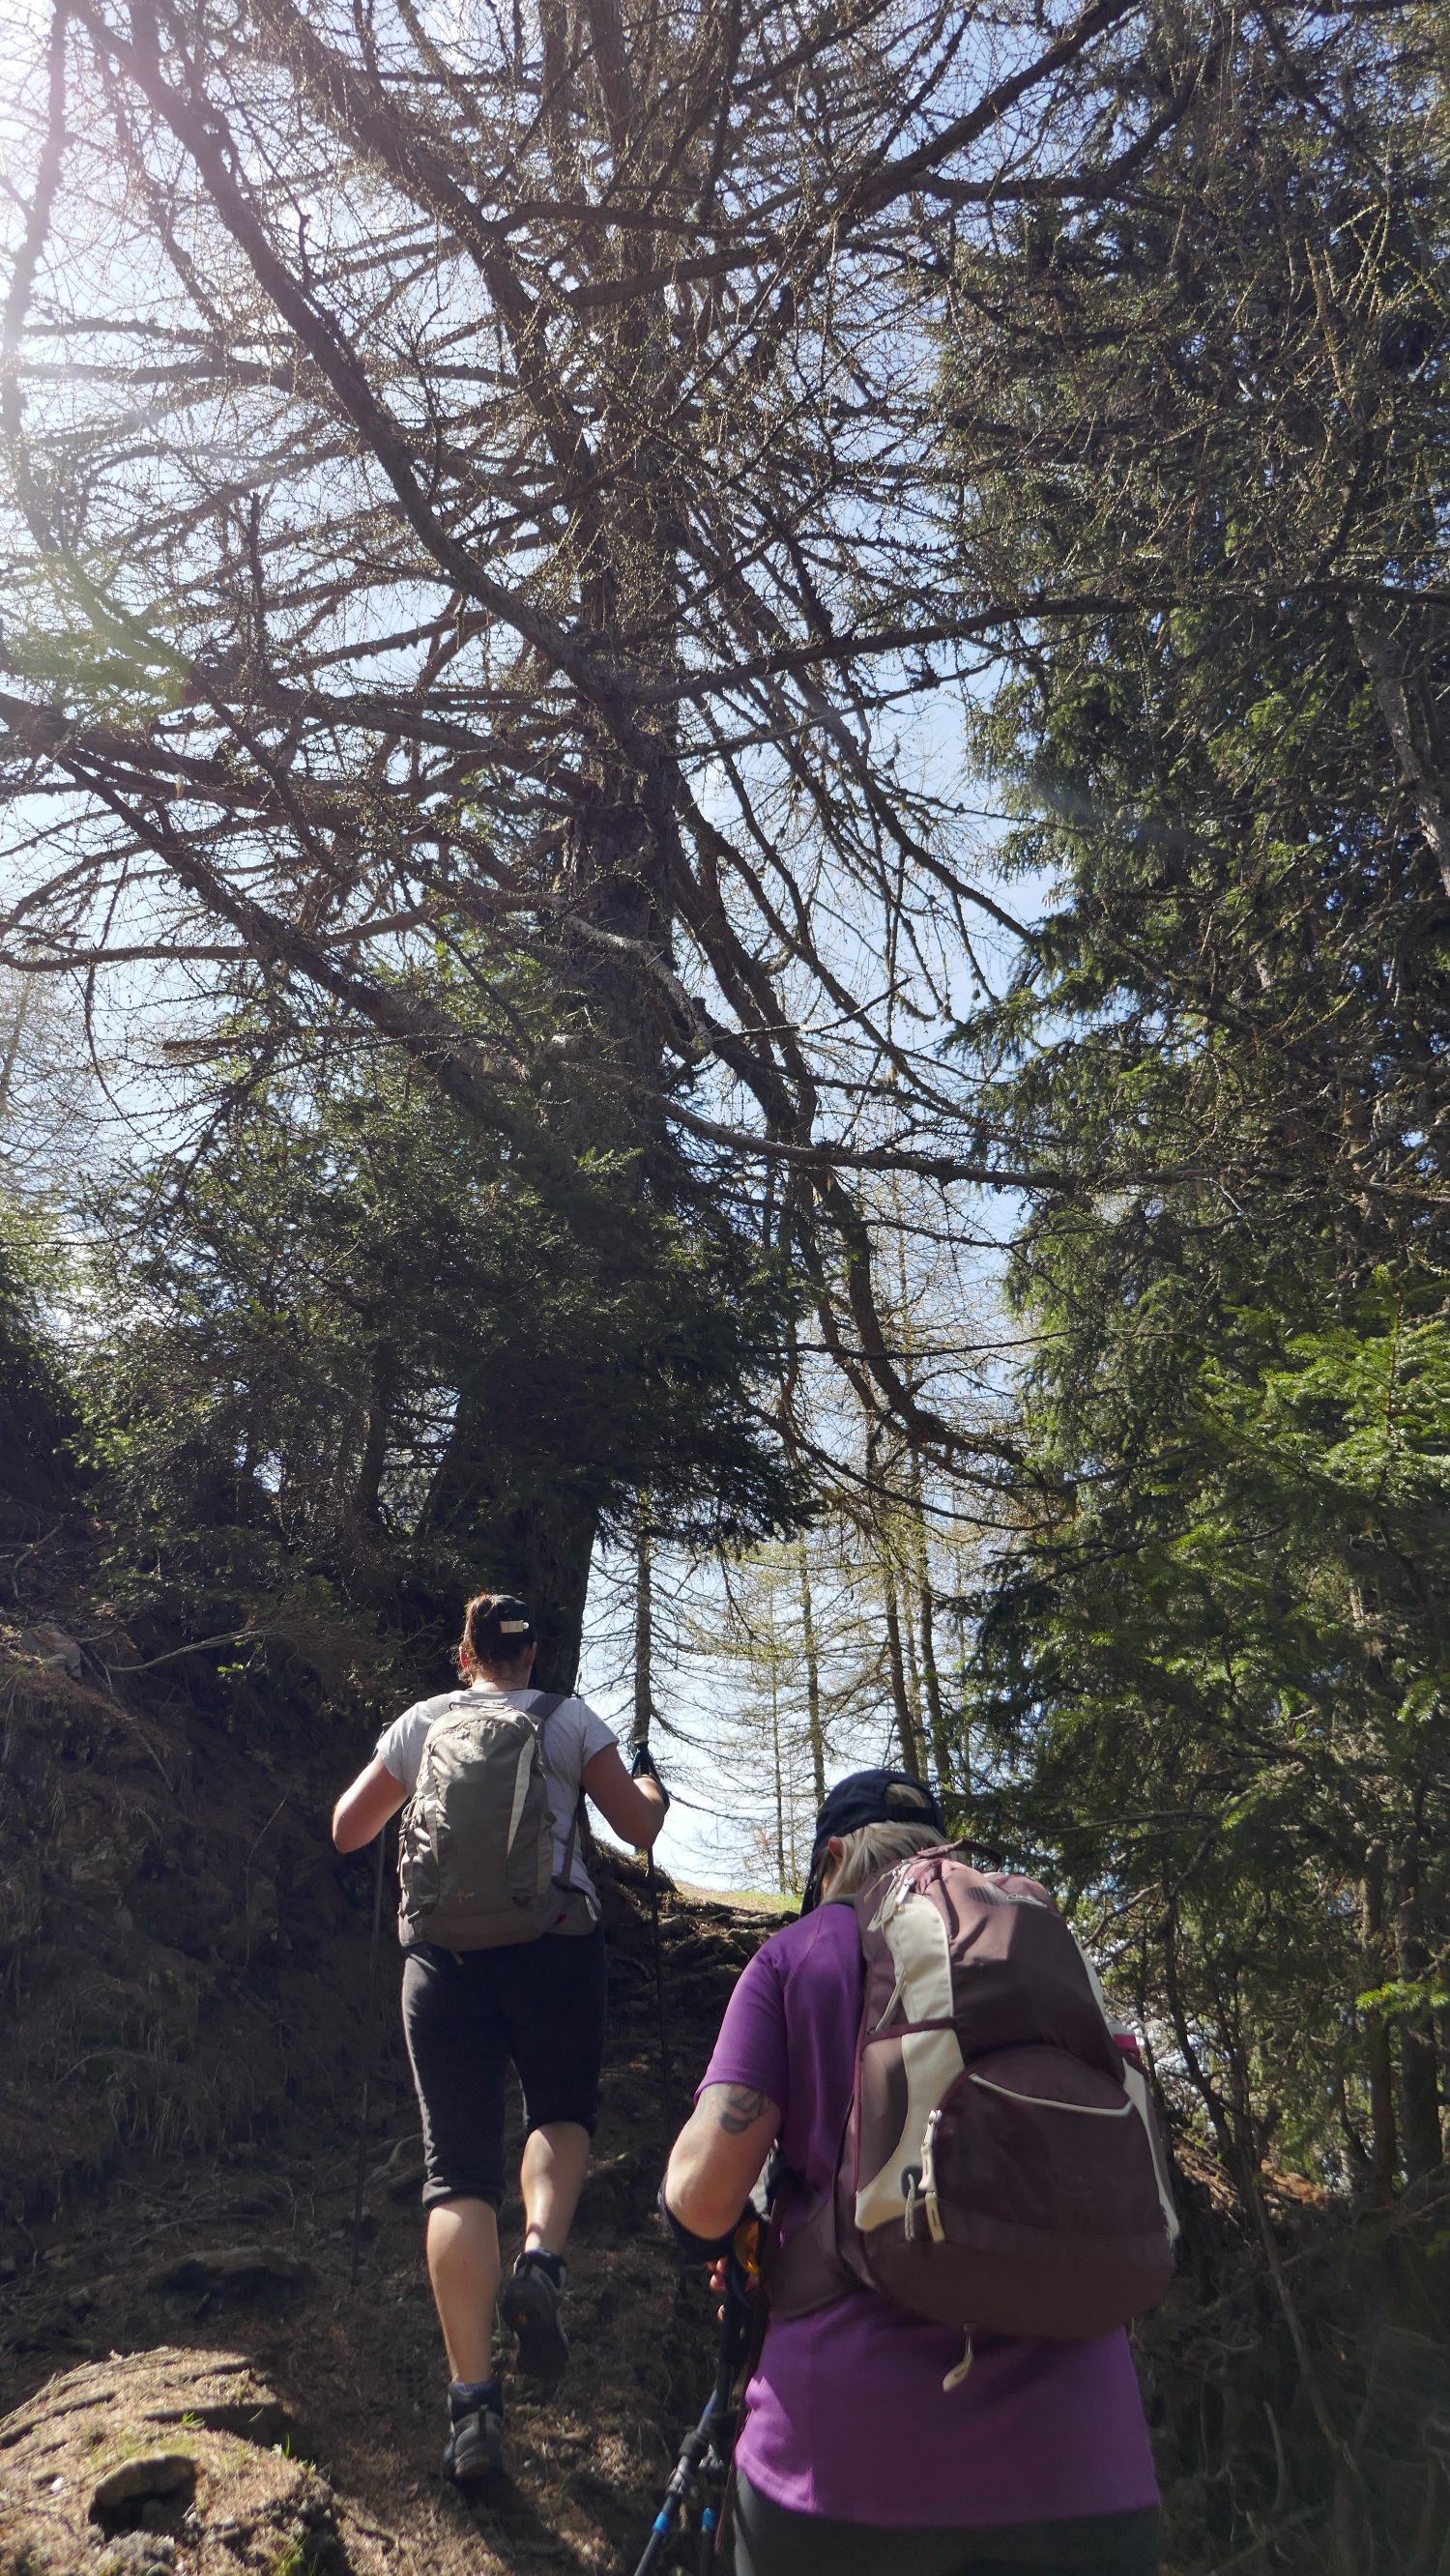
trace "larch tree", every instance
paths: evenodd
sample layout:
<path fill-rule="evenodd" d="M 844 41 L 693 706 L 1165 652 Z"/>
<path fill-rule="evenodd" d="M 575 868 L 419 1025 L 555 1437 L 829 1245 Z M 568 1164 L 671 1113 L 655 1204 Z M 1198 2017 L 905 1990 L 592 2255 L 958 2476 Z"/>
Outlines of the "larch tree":
<path fill-rule="evenodd" d="M 60 0 L 9 122 L 8 287 L 3 308 L 0 755 L 11 830 L 2 955 L 18 972 L 112 982 L 134 1025 L 149 1000 L 177 1064 L 232 1089 L 341 1022 L 413 1065 L 565 1201 L 581 1157 L 624 1154 L 619 1191 L 669 1201 L 744 1170 L 755 1224 L 802 1263 L 839 1364 L 923 1449 L 969 1461 L 952 1423 L 911 1394 L 878 1313 L 853 1169 L 910 1168 L 941 1187 L 1011 1178 L 991 1148 L 959 1149 L 965 1079 L 934 1042 L 981 926 L 1014 939 L 912 737 L 913 713 L 992 641 L 999 606 L 955 596 L 933 388 L 958 234 L 987 208 L 1105 189 L 1173 123 L 1213 30 L 1104 0 L 1081 7 L 827 0 L 590 0 L 462 9 L 446 28 L 406 0 Z M 548 1568 L 588 1561 L 589 1513 L 539 1543 Z M 1112 67 L 1148 49 L 1154 78 L 1130 90 Z"/>

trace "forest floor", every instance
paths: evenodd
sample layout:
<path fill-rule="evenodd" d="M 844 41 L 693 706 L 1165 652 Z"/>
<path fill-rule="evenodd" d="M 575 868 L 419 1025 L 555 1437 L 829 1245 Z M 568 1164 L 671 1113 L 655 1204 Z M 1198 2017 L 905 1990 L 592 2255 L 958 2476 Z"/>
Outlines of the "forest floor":
<path fill-rule="evenodd" d="M 370 1752 L 372 1730 L 347 1685 L 347 1640 L 309 1634 L 300 1685 L 284 1659 L 228 1676 L 166 1635 L 123 1624 L 98 1593 L 98 1526 L 77 1511 L 56 1527 L 0 1635 L 0 2039 L 7 2101 L 0 2171 L 0 2572 L 31 2576 L 492 2576 L 495 2570 L 634 2568 L 682 2437 L 710 2387 L 716 2328 L 702 2267 L 683 2276 L 652 2206 L 670 2140 L 705 2065 L 732 1982 L 778 1918 L 772 1909 L 659 1887 L 675 2120 L 665 2114 L 646 1873 L 626 1855 L 597 1856 L 609 1962 L 611 2031 L 596 2152 L 570 2251 L 570 2371 L 547 2405 L 507 2372 L 507 2474 L 473 2506 L 442 2482 L 446 2371 L 422 2260 L 421 2139 L 398 2019 L 399 1954 L 387 1907 L 369 2001 L 373 1854 L 338 1857 L 326 1829 L 332 1797 Z M 359 2280 L 351 2285 L 359 2100 L 373 2064 Z M 336 1697 L 319 1711 L 309 1674 L 330 1654 L 340 1667 Z M 512 2192 L 500 2215 L 506 2262 L 522 2238 L 521 2208 Z"/>
<path fill-rule="evenodd" d="M 546 2403 L 506 2369 L 508 2473 L 474 2505 L 440 2479 L 445 2370 L 421 2257 L 418 2119 L 396 2047 L 389 2040 L 370 2142 L 359 2282 L 350 2288 L 355 2151 L 333 2125 L 311 2149 L 248 2142 L 126 2169 L 32 2234 L 31 2258 L 8 2283 L 0 2402 L 0 2564 L 22 2576 L 174 2567 L 179 2576 L 343 2576 L 444 2576 L 565 2567 L 631 2569 L 642 2549 L 679 2440 L 709 2390 L 715 2329 L 702 2273 L 683 2277 L 651 2211 L 671 2132 L 663 2109 L 647 1914 L 625 1870 L 609 1886 L 612 2036 L 596 2155 L 569 2255 L 570 2371 Z M 666 1889 L 663 1928 L 677 2109 L 700 2074 L 734 1976 L 771 1924 L 765 1913 L 682 1898 Z M 175 2450 L 194 2460 L 193 2476 L 143 2514 L 158 2529 L 115 2535 L 145 2511 L 138 2496 L 93 2519 L 91 2499 L 108 2472 L 142 2456 Z M 521 2239 L 521 2210 L 512 2192 L 501 2217 L 506 2262 Z"/>
<path fill-rule="evenodd" d="M 485 2576 L 569 2567 L 632 2576 L 679 2442 L 709 2388 L 716 2329 L 701 2267 L 682 2275 L 652 2209 L 672 2130 L 663 2100 L 644 1870 L 606 1855 L 599 1872 L 609 1954 L 611 2034 L 597 2151 L 571 2250 L 569 2375 L 546 2405 L 507 2375 L 508 2474 L 474 2506 L 442 2483 L 444 2365 L 422 2261 L 418 2124 L 398 2026 L 399 1952 L 387 1923 L 369 2012 L 370 1854 L 338 1859 L 325 1829 L 330 1798 L 371 1749 L 361 1719 L 295 1712 L 273 1676 L 252 1695 L 162 1639 L 125 1634 L 94 1594 L 85 1528 L 49 1553 L 46 1596 L 0 1630 L 0 2039 L 7 2095 L 0 2172 L 0 2576 Z M 1164 2495 L 1168 2568 L 1285 2576 L 1450 2576 L 1450 2172 L 1375 2206 L 1264 2171 L 1262 2226 L 1250 2225 L 1213 2157 L 1177 2140 L 1183 2255 L 1169 2298 L 1134 2334 Z M 676 2121 L 703 2071 L 733 1979 L 780 1918 L 778 1906 L 665 1887 L 660 1898 Z M 376 2056 L 359 2283 L 350 2286 L 358 2104 L 371 2029 Z M 501 2213 L 506 2260 L 522 2232 L 513 2197 Z"/>

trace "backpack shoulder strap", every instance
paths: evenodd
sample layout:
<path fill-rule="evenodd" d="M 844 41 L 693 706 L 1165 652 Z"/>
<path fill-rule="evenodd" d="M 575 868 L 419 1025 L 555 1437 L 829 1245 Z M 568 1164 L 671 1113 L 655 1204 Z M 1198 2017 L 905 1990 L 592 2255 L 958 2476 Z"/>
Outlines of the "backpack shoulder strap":
<path fill-rule="evenodd" d="M 428 1745 L 435 1729 L 455 1711 L 467 1697 L 467 1692 L 456 1690 L 435 1696 L 424 1704 L 427 1723 L 420 1755 L 420 1763 L 427 1753 Z"/>
<path fill-rule="evenodd" d="M 571 1883 L 572 1868 L 584 1811 L 584 1792 L 581 1780 L 560 1871 L 555 1883 L 567 1888 Z M 527 1713 L 531 1722 L 535 1723 L 542 1750 L 545 1730 L 550 1718 L 575 1695 L 567 1692 L 542 1693 Z"/>
<path fill-rule="evenodd" d="M 837 2181 L 854 2110 L 861 2034 L 859 2027 L 851 2082 L 833 2159 L 832 2179 L 820 2196 L 786 2163 L 782 2151 L 771 2202 L 770 2221 L 762 2253 L 761 2274 L 765 2302 L 784 2318 L 795 2320 L 866 2286 L 845 2261 L 839 2247 L 836 2212 Z M 870 1909 L 861 1899 L 901 1864 L 888 1864 L 869 1879 L 850 1904 L 862 1956 Z M 808 2205 L 800 2224 L 787 2236 L 784 2223 L 787 2212 L 803 2203 Z M 864 1981 L 861 2020 L 864 2026 L 866 2002 Z"/>
<path fill-rule="evenodd" d="M 538 1694 L 538 1704 L 521 1711 L 509 1701 L 508 1713 L 532 1725 L 541 1742 L 545 1725 L 569 1694 Z M 451 1714 L 463 1710 L 473 1698 L 468 1687 L 440 1695 L 425 1704 L 430 1728 Z"/>

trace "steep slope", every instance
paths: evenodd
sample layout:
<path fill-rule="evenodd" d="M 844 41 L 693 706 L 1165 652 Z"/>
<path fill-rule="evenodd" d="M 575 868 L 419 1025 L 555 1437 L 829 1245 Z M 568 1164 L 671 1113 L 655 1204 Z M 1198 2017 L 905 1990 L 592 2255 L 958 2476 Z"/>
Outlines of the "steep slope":
<path fill-rule="evenodd" d="M 623 1857 L 599 1856 L 609 1947 L 612 2035 L 598 2152 L 576 2234 L 570 2302 L 575 2358 L 558 2402 L 541 2408 L 516 2381 L 510 2402 L 511 2479 L 475 2515 L 440 2485 L 442 2355 L 422 2267 L 417 2119 L 398 2028 L 399 1953 L 385 1906 L 374 1993 L 368 2005 L 373 1855 L 336 1856 L 325 1828 L 330 1798 L 367 1752 L 370 1729 L 358 1712 L 288 1730 L 286 1698 L 227 1686 L 215 1655 L 125 1630 L 96 1596 L 97 1530 L 79 1505 L 61 1502 L 42 1551 L 11 1567 L 16 1608 L 0 1633 L 0 1933 L 7 2111 L 0 2185 L 0 2406 L 14 2410 L 0 2434 L 0 2567 L 136 2566 L 145 2536 L 91 2520 L 82 2477 L 155 2449 L 162 2383 L 188 2419 L 218 2406 L 217 2374 L 242 2380 L 268 2454 L 278 2426 L 338 2499 L 285 2477 L 262 2501 L 232 2492 L 251 2453 L 234 2420 L 195 2464 L 192 2500 L 134 2499 L 129 2512 L 173 2525 L 153 2536 L 196 2576 L 217 2523 L 232 2565 L 251 2555 L 268 2576 L 293 2576 L 326 2545 L 358 2565 L 622 2564 L 646 2530 L 680 2432 L 709 2377 L 714 2327 L 702 2276 L 684 2282 L 650 2212 L 668 2144 L 644 1873 Z M 702 2068 L 732 1981 L 772 1918 L 686 1899 L 662 1882 L 661 1917 L 677 2116 Z M 370 2030 L 374 2061 L 359 2283 L 350 2287 L 358 2105 Z M 521 2223 L 512 2199 L 502 2215 L 506 2245 Z"/>
<path fill-rule="evenodd" d="M 84 2415 L 97 2434 L 94 2484 L 116 2458 L 157 2446 L 155 2389 L 183 2387 L 172 2417 L 191 2420 L 217 2404 L 216 2372 L 247 2367 L 246 2395 L 265 2436 L 316 2462 L 328 2492 L 291 2483 L 261 2499 L 238 2489 L 247 2447 L 229 2421 L 230 2449 L 198 2461 L 195 2497 L 164 2506 L 176 2566 L 205 2568 L 214 2526 L 230 2529 L 229 2559 L 277 2576 L 317 2557 L 298 2514 L 312 2495 L 316 2528 L 359 2569 L 624 2566 L 642 2544 L 679 2435 L 708 2385 L 715 2327 L 702 2276 L 683 2278 L 649 2213 L 670 2136 L 663 2112 L 648 1923 L 639 1876 L 625 1863 L 607 1875 L 613 2037 L 598 2150 L 573 2245 L 570 2293 L 571 2369 L 558 2396 L 543 2405 L 509 2382 L 509 2478 L 475 2509 L 440 2483 L 442 2361 L 421 2259 L 417 2121 L 395 2035 L 396 1948 L 387 1945 L 379 2001 L 380 2057 L 358 2286 L 350 2288 L 355 2133 L 343 2109 L 303 2091 L 285 2136 L 142 2162 L 134 2159 L 98 2190 L 70 2188 L 59 2215 L 11 2238 L 28 2256 L 9 2286 L 11 2320 L 0 2388 L 16 2411 L 0 2430 L 0 2539 L 11 2563 L 34 2571 L 99 2565 L 120 2544 L 82 2510 L 74 2482 L 90 2472 L 73 2420 Z M 682 1899 L 665 1889 L 662 1924 L 677 2101 L 697 2078 L 732 1980 L 770 1918 Z M 521 2236 L 521 2212 L 512 2196 L 502 2212 L 506 2248 Z M 140 2534 L 126 2540 L 133 2574 L 146 2559 Z M 366 1954 L 361 1920 L 349 1945 Z"/>
<path fill-rule="evenodd" d="M 646 1888 L 633 1862 L 602 1859 L 613 2027 L 597 2153 L 571 2256 L 571 2372 L 548 2405 L 509 2383 L 509 2478 L 472 2509 L 440 2482 L 442 2358 L 422 2265 L 417 2120 L 397 2029 L 399 1955 L 385 1914 L 371 2014 L 367 2003 L 372 1856 L 339 1861 L 325 1833 L 328 1798 L 368 1749 L 360 1719 L 289 1732 L 265 1707 L 243 1729 L 210 1657 L 126 1638 L 86 1594 L 87 1529 L 59 1528 L 46 1577 L 0 1640 L 0 1949 L 7 2105 L 0 2193 L 0 2576 L 407 2576 L 574 2566 L 630 2576 L 682 2432 L 711 2377 L 715 2325 L 701 2270 L 682 2275 L 651 2211 L 667 2148 Z M 1301 2576 L 1374 2564 L 1406 2576 L 1449 2576 L 1450 2174 L 1373 2209 L 1267 2174 L 1258 2232 L 1210 2157 L 1179 2145 L 1186 2255 L 1167 2302 L 1135 2335 L 1165 2494 L 1168 2567 L 1276 2566 Z M 664 1888 L 661 1909 L 676 2117 L 698 2079 L 734 1976 L 776 1918 Z M 376 2054 L 358 2284 L 351 2284 L 358 2103 L 370 2027 Z M 92 2511 L 96 2489 L 114 2475 L 136 2490 Z M 513 2198 L 502 2215 L 510 2252 L 522 2223 Z M 1324 2423 L 1350 2428 L 1331 2452 Z"/>

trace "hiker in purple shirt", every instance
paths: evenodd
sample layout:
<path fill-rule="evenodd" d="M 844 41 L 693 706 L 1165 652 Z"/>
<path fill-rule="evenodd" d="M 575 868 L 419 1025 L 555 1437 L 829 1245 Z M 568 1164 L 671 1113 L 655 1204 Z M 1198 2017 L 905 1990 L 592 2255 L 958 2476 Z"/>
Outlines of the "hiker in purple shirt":
<path fill-rule="evenodd" d="M 963 2337 L 862 2287 L 805 2316 L 772 2317 L 746 2399 L 736 2451 L 735 2576 L 986 2576 L 1029 2568 L 1044 2576 L 1151 2576 L 1158 2562 L 1158 2493 L 1131 2352 L 1123 2330 L 1084 2343 L 978 2335 L 970 2373 L 954 2373 Z M 864 1972 L 852 1896 L 877 1870 L 948 1838 L 931 1793 L 902 1775 L 875 1771 L 838 1783 L 821 1809 L 801 1920 L 770 1937 L 740 1976 L 693 2111 L 672 2152 L 663 2193 L 668 2216 L 694 2239 L 717 2240 L 731 2230 L 777 2139 L 789 2168 L 816 2194 L 829 2193 L 852 2091 Z"/>

